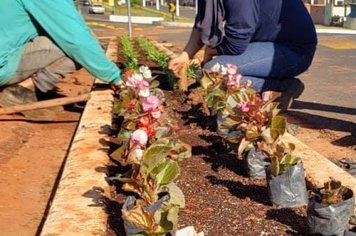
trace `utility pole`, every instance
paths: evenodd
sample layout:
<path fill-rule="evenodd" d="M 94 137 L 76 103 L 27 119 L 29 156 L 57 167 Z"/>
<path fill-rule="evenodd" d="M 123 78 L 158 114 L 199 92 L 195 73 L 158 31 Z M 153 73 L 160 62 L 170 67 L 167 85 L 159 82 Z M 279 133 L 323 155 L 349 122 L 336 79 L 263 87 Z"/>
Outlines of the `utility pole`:
<path fill-rule="evenodd" d="M 180 7 L 179 0 L 176 0 L 176 16 L 178 16 L 179 18 L 180 14 Z"/>
<path fill-rule="evenodd" d="M 156 0 L 156 10 L 159 11 L 160 9 L 160 1 L 158 0 Z"/>
<path fill-rule="evenodd" d="M 129 38 L 132 38 L 132 28 L 131 13 L 131 0 L 127 0 L 128 20 L 128 32 Z"/>

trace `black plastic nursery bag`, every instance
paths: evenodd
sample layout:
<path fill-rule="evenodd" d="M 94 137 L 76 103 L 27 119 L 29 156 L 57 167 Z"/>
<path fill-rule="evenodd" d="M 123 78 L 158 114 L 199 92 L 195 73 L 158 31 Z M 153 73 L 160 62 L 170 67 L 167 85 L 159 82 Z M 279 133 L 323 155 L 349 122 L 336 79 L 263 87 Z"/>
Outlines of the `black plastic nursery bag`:
<path fill-rule="evenodd" d="M 276 177 L 271 174 L 269 168 L 266 169 L 268 190 L 269 191 L 270 199 L 274 206 L 278 208 L 289 208 L 307 205 L 308 201 L 304 171 L 302 162 L 299 163 L 288 168 L 285 172 L 281 174 Z"/>
<path fill-rule="evenodd" d="M 126 232 L 126 236 L 129 236 L 138 234 L 144 232 L 144 230 L 139 228 L 138 228 L 130 222 L 124 220 L 124 227 Z M 151 205 L 145 208 L 148 212 L 152 212 L 153 213 L 163 206 L 163 204 L 169 200 L 169 195 L 167 194 L 160 198 L 158 201 Z M 132 209 L 135 205 L 137 199 L 133 196 L 128 196 L 123 206 L 124 211 L 125 210 L 129 210 Z"/>
<path fill-rule="evenodd" d="M 264 153 L 260 151 L 256 151 L 255 148 L 253 148 L 244 153 L 244 160 L 246 164 L 246 170 L 249 177 L 257 179 L 262 179 L 266 178 L 266 173 L 265 169 L 270 165 L 270 163 L 267 159 L 267 155 Z"/>
<path fill-rule="evenodd" d="M 339 203 L 330 205 L 326 205 L 319 203 L 318 199 L 321 198 L 315 195 L 309 200 L 307 212 L 308 222 L 310 233 L 317 233 L 325 235 L 344 235 L 345 231 L 348 230 L 348 224 L 351 216 L 353 215 L 355 200 L 352 190 L 348 189 L 347 194 L 346 192 L 345 200 Z"/>

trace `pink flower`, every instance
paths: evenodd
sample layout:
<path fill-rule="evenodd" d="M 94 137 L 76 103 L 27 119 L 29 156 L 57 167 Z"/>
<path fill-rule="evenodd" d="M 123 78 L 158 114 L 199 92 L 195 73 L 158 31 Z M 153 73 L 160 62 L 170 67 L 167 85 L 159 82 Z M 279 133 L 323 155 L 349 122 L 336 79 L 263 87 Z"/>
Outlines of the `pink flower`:
<path fill-rule="evenodd" d="M 237 107 L 243 112 L 248 112 L 250 108 L 249 105 L 249 103 L 247 102 L 243 102 L 237 105 Z"/>
<path fill-rule="evenodd" d="M 147 97 L 150 95 L 149 84 L 148 82 L 144 80 L 142 75 L 140 74 L 132 74 L 134 75 L 130 76 L 126 82 L 126 86 L 138 90 L 138 95 L 142 97 Z"/>
<path fill-rule="evenodd" d="M 131 147 L 135 145 L 136 144 L 142 146 L 140 147 L 144 147 L 147 144 L 148 140 L 148 136 L 146 132 L 145 131 L 141 129 L 137 129 L 131 134 L 130 145 Z"/>
<path fill-rule="evenodd" d="M 144 79 L 143 81 L 143 76 L 139 74 L 132 74 L 134 75 L 130 76 L 126 82 L 126 86 L 129 87 L 135 88 L 139 88 L 139 86 L 143 83 Z"/>
<path fill-rule="evenodd" d="M 237 74 L 237 69 L 239 68 L 235 65 L 231 64 L 226 64 L 227 69 L 227 73 L 230 75 L 234 75 Z"/>
<path fill-rule="evenodd" d="M 142 104 L 144 112 L 154 111 L 158 109 L 158 108 L 161 104 L 161 102 L 156 96 L 152 95 L 150 95 L 150 96 L 144 99 Z"/>
<path fill-rule="evenodd" d="M 234 88 L 238 88 L 240 86 L 240 82 L 242 78 L 243 77 L 239 74 L 237 74 L 231 75 L 233 74 L 228 74 L 227 77 L 227 86 L 233 87 Z"/>

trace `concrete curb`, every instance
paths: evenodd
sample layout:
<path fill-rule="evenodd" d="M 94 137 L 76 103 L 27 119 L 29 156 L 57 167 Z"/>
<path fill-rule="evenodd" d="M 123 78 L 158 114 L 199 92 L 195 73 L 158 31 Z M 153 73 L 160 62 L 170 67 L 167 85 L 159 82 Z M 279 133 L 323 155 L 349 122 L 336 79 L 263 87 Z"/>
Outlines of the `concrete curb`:
<path fill-rule="evenodd" d="M 304 165 L 306 177 L 307 182 L 313 186 L 311 187 L 318 188 L 323 187 L 323 183 L 329 180 L 329 177 L 333 177 L 342 182 L 343 185 L 348 187 L 356 193 L 356 178 L 351 175 L 320 154 L 290 134 L 286 134 L 284 137 L 284 141 L 294 143 L 296 146 L 296 150 L 294 151 L 294 155 L 302 159 Z"/>
<path fill-rule="evenodd" d="M 113 94 L 110 89 L 94 89 L 91 93 L 91 97 L 86 106 L 71 146 L 59 185 L 48 215 L 41 233 L 42 236 L 69 235 L 83 236 L 98 235 L 106 235 L 107 225 L 107 215 L 105 212 L 105 196 L 109 196 L 109 187 L 105 179 L 106 175 L 104 170 L 108 162 L 108 147 L 99 142 L 109 136 L 109 130 L 102 127 L 111 127 L 112 118 Z M 112 39 L 108 47 L 107 54 L 112 58 L 117 50 L 117 41 Z M 96 81 L 95 85 L 100 85 L 101 81 Z"/>
<path fill-rule="evenodd" d="M 342 28 L 338 29 L 332 28 L 317 28 L 316 31 L 318 34 L 337 34 L 352 35 L 356 35 L 356 30 L 346 29 Z"/>
<path fill-rule="evenodd" d="M 194 23 L 190 23 L 186 22 L 188 23 L 180 22 L 172 22 L 164 21 L 160 23 L 162 24 L 160 25 L 171 27 L 187 28 L 192 28 L 194 25 Z"/>

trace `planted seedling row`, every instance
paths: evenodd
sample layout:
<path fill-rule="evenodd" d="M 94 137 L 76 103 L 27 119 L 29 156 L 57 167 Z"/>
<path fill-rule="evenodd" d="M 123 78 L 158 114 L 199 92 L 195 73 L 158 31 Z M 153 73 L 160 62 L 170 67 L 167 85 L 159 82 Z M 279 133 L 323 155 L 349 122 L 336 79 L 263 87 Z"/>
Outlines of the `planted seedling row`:
<path fill-rule="evenodd" d="M 264 100 L 262 96 L 252 89 L 249 82 L 243 80 L 237 72 L 237 67 L 230 65 L 226 67 L 220 65 L 211 72 L 205 71 L 201 84 L 205 91 L 205 99 L 212 115 L 216 115 L 220 135 L 224 138 L 229 145 L 244 161 L 252 178 L 266 178 L 266 173 L 270 199 L 276 208 L 289 208 L 308 204 L 308 198 L 305 185 L 304 172 L 301 160 L 294 157 L 292 153 L 295 148 L 294 143 L 287 143 L 283 141 L 283 136 L 286 131 L 286 119 L 278 114 L 277 104 L 272 100 Z M 342 222 L 328 231 L 321 231 L 325 226 L 320 226 L 312 212 L 315 210 L 310 210 L 315 203 L 310 199 L 308 207 L 308 218 L 314 220 L 309 220 L 310 231 L 322 233 L 333 232 L 339 233 L 347 230 L 348 220 L 352 214 L 352 204 L 346 206 L 343 215 L 332 218 L 327 223 L 334 225 L 333 221 Z M 340 204 L 340 201 L 353 202 L 353 194 L 348 191 L 338 191 L 325 187 L 324 190 L 319 191 L 317 195 L 313 195 L 318 204 L 322 204 L 328 209 L 333 210 L 336 204 Z M 145 39 L 137 39 L 138 45 L 147 54 L 149 59 L 160 58 L 157 53 L 157 48 L 153 49 L 154 44 Z M 325 198 L 330 195 L 339 200 L 326 204 Z M 163 59 L 168 63 L 168 55 Z M 325 186 L 330 186 L 331 182 L 327 182 Z M 286 194 L 281 189 L 287 189 Z M 152 57 L 148 55 L 157 55 Z M 162 63 L 160 65 L 167 66 Z"/>
<path fill-rule="evenodd" d="M 244 160 L 249 175 L 253 178 L 266 178 L 270 200 L 276 208 L 292 208 L 308 204 L 308 222 L 311 233 L 320 233 L 328 235 L 343 234 L 348 228 L 348 222 L 353 213 L 354 198 L 351 190 L 342 186 L 340 182 L 333 180 L 325 183 L 325 187 L 310 199 L 309 205 L 303 167 L 301 159 L 295 157 L 292 152 L 295 148 L 295 144 L 283 141 L 283 136 L 286 132 L 286 119 L 279 114 L 278 103 L 271 99 L 266 99 L 260 94 L 251 88 L 251 82 L 245 80 L 238 74 L 236 65 L 221 65 L 217 64 L 209 71 L 205 71 L 201 81 L 201 85 L 205 91 L 205 101 L 212 115 L 217 115 L 218 132 L 226 141 L 235 154 Z M 331 214 L 331 212 L 339 212 L 339 214 Z"/>
<path fill-rule="evenodd" d="M 159 83 L 152 78 L 151 72 L 147 67 L 141 66 L 138 71 L 127 70 L 123 76 L 126 86 L 119 94 L 114 111 L 123 120 L 116 142 L 120 144 L 119 148 L 111 154 L 112 159 L 117 160 L 126 171 L 109 179 L 123 183 L 122 190 L 129 194 L 122 208 L 122 217 L 127 235 L 165 235 L 169 233 L 179 236 L 180 232 L 177 228 L 179 210 L 185 207 L 185 196 L 175 182 L 180 172 L 179 162 L 191 157 L 191 146 L 179 140 L 175 131 L 179 128 L 176 123 L 165 111 L 164 103 L 165 99 L 163 91 L 158 88 Z"/>

